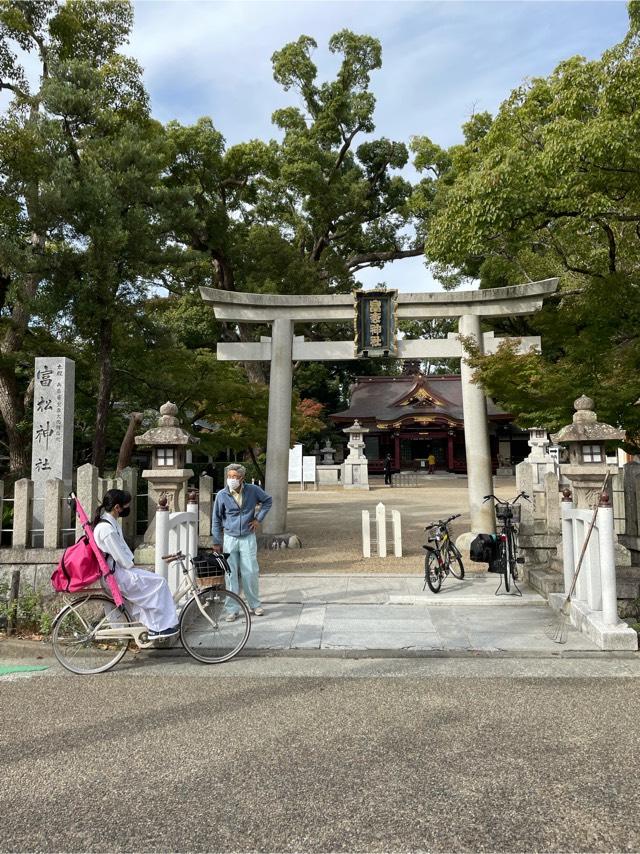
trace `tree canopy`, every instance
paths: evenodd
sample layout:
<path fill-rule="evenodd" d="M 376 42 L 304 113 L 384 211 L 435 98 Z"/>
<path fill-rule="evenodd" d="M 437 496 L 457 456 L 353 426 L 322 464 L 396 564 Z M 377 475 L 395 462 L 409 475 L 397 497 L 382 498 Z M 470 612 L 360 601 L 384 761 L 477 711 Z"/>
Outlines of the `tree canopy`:
<path fill-rule="evenodd" d="M 424 215 L 431 213 L 425 251 L 447 285 L 456 286 L 467 278 L 479 278 L 481 287 L 497 287 L 556 276 L 560 277 L 560 299 L 550 300 L 540 314 L 524 323 L 509 323 L 503 328 L 517 332 L 538 331 L 543 337 L 543 353 L 518 356 L 507 345 L 493 357 L 470 353 L 479 380 L 498 401 L 529 427 L 537 423 L 554 429 L 571 418 L 573 400 L 583 392 L 594 397 L 600 417 L 624 426 L 637 441 L 640 418 L 634 404 L 640 395 L 640 339 L 638 334 L 640 266 L 640 38 L 637 3 L 630 5 L 630 30 L 622 43 L 607 50 L 598 61 L 575 56 L 561 63 L 549 77 L 530 80 L 511 93 L 494 118 L 486 113 L 474 116 L 464 127 L 464 142 L 444 151 L 425 137 L 413 140 L 417 166 L 428 174 L 412 201 Z"/>

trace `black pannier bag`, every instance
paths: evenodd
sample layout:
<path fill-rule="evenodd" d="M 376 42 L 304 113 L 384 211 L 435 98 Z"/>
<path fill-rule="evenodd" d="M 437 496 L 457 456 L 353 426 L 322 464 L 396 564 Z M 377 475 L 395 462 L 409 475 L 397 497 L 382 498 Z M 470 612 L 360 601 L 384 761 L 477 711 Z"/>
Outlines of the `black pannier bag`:
<path fill-rule="evenodd" d="M 488 572 L 501 572 L 497 565 L 497 545 L 498 543 L 496 534 L 480 534 L 470 543 L 470 561 L 475 562 L 485 563 L 489 564 Z"/>

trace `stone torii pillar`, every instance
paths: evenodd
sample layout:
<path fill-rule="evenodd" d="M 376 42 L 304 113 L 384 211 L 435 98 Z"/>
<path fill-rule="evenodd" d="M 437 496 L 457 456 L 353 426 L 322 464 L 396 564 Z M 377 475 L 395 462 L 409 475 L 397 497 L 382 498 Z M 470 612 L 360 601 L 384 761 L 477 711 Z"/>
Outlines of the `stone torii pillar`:
<path fill-rule="evenodd" d="M 294 322 L 341 322 L 354 320 L 354 299 L 352 294 L 306 295 L 277 295 L 227 291 L 200 287 L 202 299 L 212 305 L 217 319 L 228 322 L 272 324 L 272 337 L 249 343 L 221 343 L 217 345 L 217 359 L 236 361 L 271 361 L 266 477 L 266 488 L 274 498 L 273 508 L 265 519 L 264 531 L 271 534 L 285 533 L 288 489 L 288 461 L 292 383 L 292 361 L 344 361 L 358 358 L 353 341 L 307 342 L 294 334 Z M 480 318 L 501 317 L 532 314 L 541 308 L 545 297 L 557 291 L 558 279 L 554 278 L 517 286 L 473 291 L 438 293 L 399 293 L 397 297 L 397 316 L 399 320 L 443 317 L 460 318 L 459 333 L 474 336 L 485 353 L 494 352 L 501 342 L 491 332 L 480 335 Z M 493 507 L 482 503 L 483 496 L 493 491 L 485 396 L 481 388 L 470 382 L 471 372 L 464 362 L 464 350 L 459 334 L 449 334 L 447 339 L 398 340 L 397 356 L 402 359 L 461 358 L 464 419 L 472 533 L 492 532 L 494 528 Z M 521 351 L 540 347 L 540 338 L 518 338 Z"/>

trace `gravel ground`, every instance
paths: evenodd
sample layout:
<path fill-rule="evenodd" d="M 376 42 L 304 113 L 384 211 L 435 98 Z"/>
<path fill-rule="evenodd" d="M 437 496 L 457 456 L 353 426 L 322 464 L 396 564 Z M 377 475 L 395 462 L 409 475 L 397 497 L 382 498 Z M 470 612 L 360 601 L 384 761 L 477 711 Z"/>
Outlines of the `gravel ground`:
<path fill-rule="evenodd" d="M 361 492 L 341 490 L 300 492 L 295 485 L 290 485 L 287 529 L 300 537 L 304 548 L 291 550 L 260 551 L 259 560 L 262 571 L 297 572 L 304 570 L 317 572 L 410 573 L 415 571 L 416 562 L 423 556 L 424 528 L 427 523 L 457 513 L 463 514 L 450 526 L 453 538 L 470 529 L 466 478 L 435 476 L 426 486 L 401 488 L 384 487 L 382 478 L 373 478 L 371 491 Z M 392 553 L 385 558 L 372 557 L 366 560 L 362 556 L 362 534 L 361 511 L 367 508 L 374 520 L 376 505 L 382 501 L 388 510 L 400 510 L 402 523 L 403 558 L 393 557 L 393 544 L 387 549 Z M 510 498 L 516 493 L 515 478 L 502 478 L 495 481 L 494 491 L 499 497 Z M 478 571 L 485 571 L 485 565 L 477 565 Z M 472 572 L 475 566 L 469 563 L 466 568 Z"/>

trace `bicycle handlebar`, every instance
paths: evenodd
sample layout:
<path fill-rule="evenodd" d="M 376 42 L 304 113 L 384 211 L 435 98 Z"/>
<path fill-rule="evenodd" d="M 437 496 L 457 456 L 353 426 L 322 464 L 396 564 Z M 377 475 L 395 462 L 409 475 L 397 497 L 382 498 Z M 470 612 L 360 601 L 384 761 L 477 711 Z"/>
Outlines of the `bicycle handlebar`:
<path fill-rule="evenodd" d="M 164 561 L 174 561 L 184 557 L 183 553 L 179 550 L 177 553 L 165 555 L 160 558 Z"/>
<path fill-rule="evenodd" d="M 428 530 L 434 527 L 439 526 L 445 526 L 449 524 L 453 520 L 459 517 L 462 514 L 455 514 L 444 520 L 439 520 L 435 522 L 429 524 L 425 526 L 425 530 Z"/>
<path fill-rule="evenodd" d="M 487 501 L 492 498 L 498 503 L 502 505 L 508 505 L 515 504 L 520 498 L 524 498 L 525 500 L 530 501 L 530 496 L 523 491 L 510 501 L 506 501 L 499 498 L 493 494 L 491 494 L 484 496 L 483 503 Z"/>

